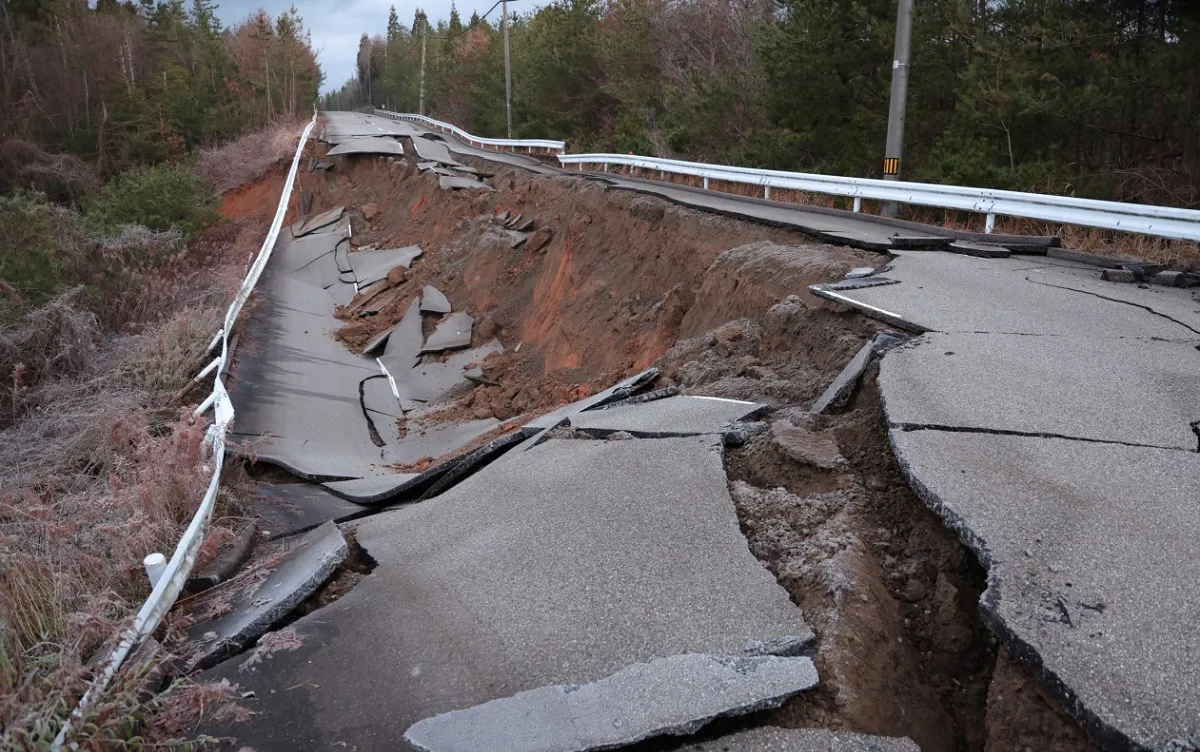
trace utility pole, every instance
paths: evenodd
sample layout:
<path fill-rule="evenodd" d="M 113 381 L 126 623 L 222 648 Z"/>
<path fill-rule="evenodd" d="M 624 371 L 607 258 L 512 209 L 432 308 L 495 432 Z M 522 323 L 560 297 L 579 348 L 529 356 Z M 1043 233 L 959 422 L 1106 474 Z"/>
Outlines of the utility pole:
<path fill-rule="evenodd" d="M 911 40 L 911 31 L 913 7 L 913 0 L 898 0 L 898 12 L 894 48 L 894 56 L 889 115 L 884 164 L 884 180 L 898 180 L 900 176 L 900 166 L 903 149 Z M 883 215 L 894 218 L 898 210 L 895 202 L 888 201 L 882 207 Z"/>
<path fill-rule="evenodd" d="M 502 4 L 502 23 L 504 50 L 506 95 L 506 106 L 507 128 L 508 138 L 512 139 L 512 132 L 511 87 L 511 69 L 509 47 L 507 0 L 504 0 Z"/>
<path fill-rule="evenodd" d="M 428 26 L 427 22 L 423 17 L 422 22 L 422 43 L 421 66 L 419 97 L 419 114 L 424 116 L 424 90 L 425 74 L 426 52 L 426 41 Z"/>

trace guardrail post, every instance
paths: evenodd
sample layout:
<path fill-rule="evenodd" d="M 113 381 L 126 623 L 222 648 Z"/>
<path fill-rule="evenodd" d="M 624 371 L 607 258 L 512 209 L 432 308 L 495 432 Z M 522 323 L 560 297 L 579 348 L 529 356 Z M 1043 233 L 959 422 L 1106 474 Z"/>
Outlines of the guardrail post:
<path fill-rule="evenodd" d="M 861 211 L 861 197 L 855 197 L 853 203 L 853 212 L 857 213 Z"/>
<path fill-rule="evenodd" d="M 608 163 L 603 163 L 603 165 L 602 170 L 606 172 L 608 171 Z"/>
<path fill-rule="evenodd" d="M 703 189 L 708 191 L 709 187 L 709 178 L 704 176 L 703 181 Z"/>
<path fill-rule="evenodd" d="M 990 213 L 986 215 L 985 228 L 985 233 L 992 233 L 994 229 L 995 219 L 995 213 Z"/>
<path fill-rule="evenodd" d="M 769 200 L 770 200 L 770 186 L 765 184 L 764 189 L 764 199 Z"/>

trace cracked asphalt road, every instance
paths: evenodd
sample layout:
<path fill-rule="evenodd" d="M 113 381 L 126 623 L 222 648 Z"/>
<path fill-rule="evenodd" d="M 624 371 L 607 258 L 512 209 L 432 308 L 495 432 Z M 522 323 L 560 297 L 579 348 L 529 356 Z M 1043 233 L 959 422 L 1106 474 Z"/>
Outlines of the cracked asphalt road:
<path fill-rule="evenodd" d="M 900 252 L 887 276 L 901 283 L 839 292 L 857 303 L 881 308 L 930 331 L 884 357 L 879 377 L 893 448 L 914 489 L 984 561 L 990 582 L 981 604 L 987 622 L 1094 738 L 1108 749 L 1157 750 L 1200 733 L 1200 684 L 1185 677 L 1200 656 L 1199 560 L 1193 553 L 1200 531 L 1200 454 L 1192 425 L 1200 416 L 1200 300 L 1194 291 L 1101 282 L 1096 268 L 1031 256 L 986 260 L 937 252 Z"/>

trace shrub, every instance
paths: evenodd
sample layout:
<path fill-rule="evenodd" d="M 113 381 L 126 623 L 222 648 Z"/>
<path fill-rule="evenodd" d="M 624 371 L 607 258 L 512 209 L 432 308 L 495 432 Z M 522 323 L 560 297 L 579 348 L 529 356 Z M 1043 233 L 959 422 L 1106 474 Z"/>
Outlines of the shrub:
<path fill-rule="evenodd" d="M 52 209 L 44 194 L 19 191 L 10 196 L 0 196 L 0 273 L 0 317 L 25 303 L 41 303 L 58 291 L 63 283 L 61 279 L 61 263 L 53 230 Z"/>
<path fill-rule="evenodd" d="M 219 196 L 211 186 L 194 176 L 189 164 L 161 164 L 127 171 L 107 184 L 91 204 L 88 211 L 89 224 L 94 231 L 107 235 L 119 232 L 123 225 L 139 225 L 157 231 L 177 229 L 189 240 L 200 230 L 216 221 Z"/>

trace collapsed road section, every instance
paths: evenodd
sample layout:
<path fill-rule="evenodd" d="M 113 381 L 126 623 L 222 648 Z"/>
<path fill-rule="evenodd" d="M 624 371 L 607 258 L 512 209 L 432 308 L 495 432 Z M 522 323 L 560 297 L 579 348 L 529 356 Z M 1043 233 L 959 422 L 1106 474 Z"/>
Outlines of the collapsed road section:
<path fill-rule="evenodd" d="M 604 749 L 633 744 L 655 749 L 816 750 L 1184 749 L 1198 716 L 1187 688 L 1164 686 L 1170 656 L 1194 652 L 1185 624 L 1196 604 L 1178 595 L 1187 566 L 1164 567 L 1191 529 L 1186 513 L 1196 389 L 1182 347 L 1196 353 L 1184 289 L 1167 296 L 1101 287 L 1088 267 L 1037 256 L 904 250 L 921 239 L 930 250 L 973 240 L 857 218 L 859 237 L 831 238 L 807 210 L 729 197 L 738 206 L 690 206 L 687 189 L 633 186 L 617 176 L 571 177 L 518 155 L 483 152 L 410 124 L 332 112 L 325 127 L 328 152 L 314 155 L 301 186 L 307 211 L 279 243 L 233 380 L 246 452 L 287 472 L 265 472 L 259 507 L 264 538 L 245 579 L 257 585 L 195 627 L 195 668 L 238 684 L 253 718 L 203 729 L 256 749 Z M 1160 623 L 1139 635 L 1134 598 L 1149 598 Z M 1006 253 L 1046 250 L 1046 239 L 1012 239 Z M 1114 414 L 1083 408 L 1091 387 Z M 1120 542 L 1113 532 L 1138 525 L 1145 540 Z M 1028 296 L 1019 315 L 1001 299 Z M 893 256 L 866 250 L 882 236 Z M 1053 381 L 1078 378 L 1065 397 Z M 1133 470 L 1153 460 L 1151 478 Z"/>

